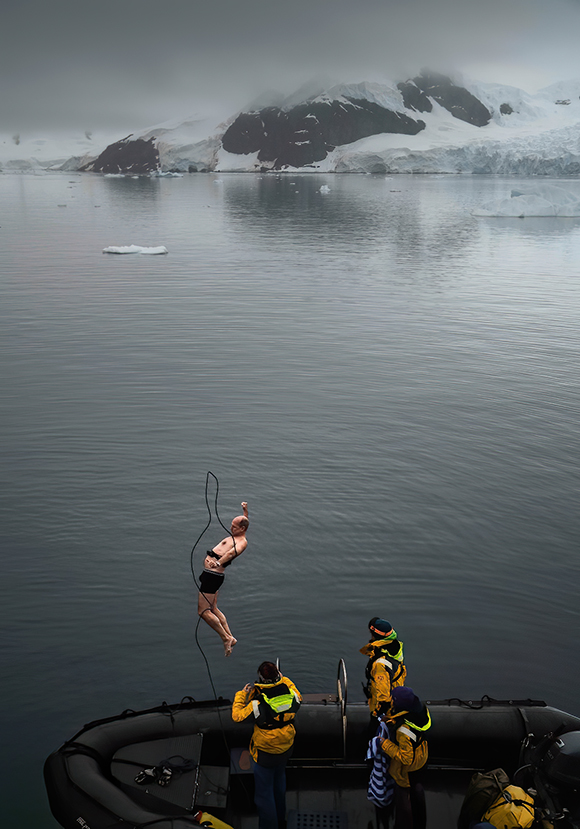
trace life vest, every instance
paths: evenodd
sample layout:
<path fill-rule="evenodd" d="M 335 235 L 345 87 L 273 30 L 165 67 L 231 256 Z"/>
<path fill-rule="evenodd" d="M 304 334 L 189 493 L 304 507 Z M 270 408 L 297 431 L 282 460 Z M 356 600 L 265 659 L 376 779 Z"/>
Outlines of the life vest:
<path fill-rule="evenodd" d="M 283 682 L 273 685 L 256 685 L 257 698 L 252 701 L 252 705 L 255 719 L 255 725 L 262 729 L 269 730 L 285 727 L 291 721 L 284 718 L 286 714 L 295 714 L 300 708 L 300 701 L 294 690 Z"/>
<path fill-rule="evenodd" d="M 426 734 L 431 725 L 431 719 L 428 709 L 424 708 L 416 717 L 424 724 L 420 725 L 410 719 L 409 712 L 401 712 L 401 716 L 407 715 L 408 719 L 403 719 L 401 725 L 391 720 L 389 724 L 396 728 L 396 734 L 394 740 L 387 739 L 382 743 L 381 748 L 391 759 L 389 767 L 389 772 L 399 787 L 408 788 L 410 784 L 409 773 L 417 771 L 426 765 L 428 758 L 428 746 Z"/>
<path fill-rule="evenodd" d="M 431 719 L 429 710 L 425 707 L 425 712 L 427 716 L 427 722 L 422 726 L 420 726 L 408 719 L 404 719 L 403 724 L 397 727 L 397 735 L 404 734 L 408 737 L 413 747 L 413 763 L 414 763 L 417 750 L 426 740 L 426 732 L 431 728 Z"/>
<path fill-rule="evenodd" d="M 403 672 L 403 643 L 398 640 L 395 641 L 399 644 L 399 649 L 394 656 L 389 653 L 386 646 L 381 646 L 375 647 L 373 652 L 369 659 L 365 669 L 365 674 L 367 681 L 365 693 L 368 699 L 371 695 L 370 690 L 372 679 L 372 669 L 377 662 L 384 667 L 390 677 L 392 686 Z"/>

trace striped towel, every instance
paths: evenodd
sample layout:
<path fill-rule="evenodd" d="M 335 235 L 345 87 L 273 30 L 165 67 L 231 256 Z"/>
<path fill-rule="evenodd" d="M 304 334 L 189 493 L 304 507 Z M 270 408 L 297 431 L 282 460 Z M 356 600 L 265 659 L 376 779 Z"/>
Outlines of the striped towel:
<path fill-rule="evenodd" d="M 376 736 L 370 740 L 366 757 L 367 761 L 373 759 L 373 766 L 370 777 L 367 794 L 367 799 L 382 809 L 391 803 L 394 797 L 395 783 L 388 771 L 390 759 L 381 749 L 382 742 L 389 737 L 389 731 L 385 723 L 381 722 Z"/>

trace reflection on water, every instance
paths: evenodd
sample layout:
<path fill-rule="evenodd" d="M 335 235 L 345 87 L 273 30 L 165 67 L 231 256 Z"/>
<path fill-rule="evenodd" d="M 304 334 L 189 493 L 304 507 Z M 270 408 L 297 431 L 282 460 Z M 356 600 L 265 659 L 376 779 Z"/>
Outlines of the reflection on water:
<path fill-rule="evenodd" d="M 267 236 L 270 244 L 288 245 L 290 234 L 294 242 L 305 237 L 325 247 L 335 245 L 341 250 L 346 247 L 357 252 L 379 249 L 391 251 L 400 263 L 409 258 L 415 262 L 430 259 L 449 261 L 469 257 L 474 247 L 481 242 L 482 226 L 494 234 L 529 234 L 543 239 L 556 235 L 564 237 L 578 234 L 580 218 L 485 219 L 471 216 L 471 211 L 487 198 L 499 198 L 513 188 L 513 180 L 464 178 L 458 188 L 456 177 L 426 176 L 374 177 L 366 176 L 257 175 L 249 186 L 242 176 L 226 177 L 223 193 L 229 222 L 244 236 Z M 320 193 L 320 186 L 327 182 L 331 193 Z"/>
<path fill-rule="evenodd" d="M 465 243 L 469 242 L 477 230 L 476 220 L 466 223 L 464 205 L 458 205 L 451 194 L 433 190 L 426 185 L 423 189 L 410 185 L 408 179 L 390 179 L 370 177 L 350 177 L 288 176 L 261 176 L 251 189 L 240 180 L 228 181 L 224 193 L 226 206 L 233 221 L 239 223 L 242 232 L 268 232 L 275 242 L 278 232 L 283 240 L 287 231 L 340 245 L 390 244 L 412 251 L 432 248 L 438 254 L 445 249 L 453 254 L 458 246 L 450 243 L 459 233 Z M 320 193 L 322 181 L 330 181 L 330 194 Z"/>
<path fill-rule="evenodd" d="M 228 572 L 222 601 L 239 642 L 231 661 L 222 659 L 218 638 L 205 628 L 200 635 L 219 692 L 228 695 L 249 680 L 261 658 L 279 657 L 304 691 L 331 687 L 339 657 L 346 658 L 354 698 L 363 666 L 359 652 L 370 616 L 383 614 L 395 624 L 406 644 L 410 683 L 426 696 L 537 696 L 573 711 L 578 707 L 568 668 L 577 660 L 578 509 L 578 244 L 578 221 L 474 219 L 473 207 L 509 193 L 514 181 L 473 177 L 427 177 L 198 175 L 176 179 L 105 179 L 95 176 L 2 177 L 1 324 L 4 352 L 2 501 L 4 638 L 1 649 L 9 789 L 11 828 L 52 826 L 40 795 L 21 805 L 31 786 L 28 770 L 87 719 L 212 690 L 194 639 L 195 595 L 188 552 L 207 521 L 202 486 L 209 468 L 221 478 L 220 513 L 226 523 L 247 499 L 252 520 L 248 550 Z M 103 246 L 166 244 L 166 257 L 102 255 Z M 215 520 L 201 546 L 222 537 Z"/>
<path fill-rule="evenodd" d="M 553 236 L 567 236 L 573 233 L 577 233 L 580 228 L 580 217 L 527 217 L 523 219 L 510 217 L 478 217 L 478 221 L 487 224 L 498 232 L 504 232 L 510 234 L 517 234 L 537 236 L 541 239 Z"/>

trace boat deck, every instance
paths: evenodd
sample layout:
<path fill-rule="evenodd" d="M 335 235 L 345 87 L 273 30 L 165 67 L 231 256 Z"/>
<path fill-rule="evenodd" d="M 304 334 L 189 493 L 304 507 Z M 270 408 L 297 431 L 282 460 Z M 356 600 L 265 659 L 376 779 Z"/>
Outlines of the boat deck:
<path fill-rule="evenodd" d="M 117 716 L 89 723 L 46 760 L 45 775 L 52 811 L 65 829 L 78 829 L 79 817 L 93 829 L 156 824 L 161 829 L 187 829 L 191 824 L 191 814 L 201 808 L 237 829 L 257 829 L 258 821 L 254 804 L 254 783 L 248 747 L 253 729 L 253 722 L 233 723 L 230 702 L 222 699 L 197 702 L 191 700 L 137 712 L 128 710 Z M 294 754 L 287 768 L 287 829 L 379 829 L 374 805 L 367 800 L 369 768 L 363 761 L 368 744 L 370 721 L 366 703 L 346 703 L 345 696 L 329 695 L 306 695 L 297 720 Z M 521 764 L 520 747 L 527 734 L 541 736 L 557 728 L 580 732 L 580 719 L 535 700 L 493 700 L 487 697 L 477 701 L 445 700 L 428 702 L 433 720 L 429 738 L 429 762 L 424 772 L 428 829 L 454 829 L 473 772 L 501 767 L 511 776 Z M 162 766 L 173 759 L 177 768 L 169 786 L 159 786 L 156 779 L 135 780 L 145 768 Z M 574 814 L 580 814 L 580 803 L 573 802 Z"/>
<path fill-rule="evenodd" d="M 287 768 L 287 829 L 378 829 L 374 805 L 367 800 L 367 787 L 369 771 L 366 765 L 352 768 L 320 769 Z M 427 814 L 427 829 L 451 829 L 456 825 L 463 798 L 473 771 L 434 770 L 427 770 L 425 783 Z M 227 812 L 225 819 L 236 829 L 258 829 L 258 820 L 253 807 L 253 779 L 250 775 L 243 778 L 236 776 L 231 779 L 230 803 L 234 806 L 236 814 Z"/>

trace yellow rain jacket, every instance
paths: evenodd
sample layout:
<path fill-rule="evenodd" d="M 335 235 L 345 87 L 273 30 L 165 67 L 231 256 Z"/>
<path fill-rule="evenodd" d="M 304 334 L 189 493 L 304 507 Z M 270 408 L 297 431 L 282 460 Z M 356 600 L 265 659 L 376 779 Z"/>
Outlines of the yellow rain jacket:
<path fill-rule="evenodd" d="M 371 715 L 378 716 L 379 710 L 382 704 L 390 706 L 392 688 L 404 685 L 406 676 L 406 668 L 403 662 L 403 643 L 399 642 L 400 646 L 396 656 L 391 656 L 385 648 L 394 643 L 390 639 L 380 639 L 369 642 L 360 649 L 361 653 L 369 658 L 369 664 L 367 668 L 367 684 L 368 702 Z"/>
<path fill-rule="evenodd" d="M 272 728 L 262 728 L 256 722 L 250 744 L 250 753 L 254 761 L 258 762 L 258 750 L 271 754 L 282 754 L 292 747 L 295 736 L 295 729 L 292 723 L 296 713 L 283 713 L 278 715 L 283 725 Z M 257 720 L 260 716 L 259 707 L 259 691 L 266 688 L 270 697 L 277 686 L 285 686 L 299 702 L 302 696 L 292 681 L 283 675 L 276 683 L 255 683 L 254 690 L 247 692 L 243 689 L 235 693 L 232 709 L 232 717 L 235 722 L 241 722 L 251 717 Z M 280 693 L 287 693 L 281 687 Z"/>
<path fill-rule="evenodd" d="M 388 772 L 399 786 L 406 788 L 410 786 L 408 774 L 421 768 L 426 764 L 428 757 L 428 745 L 424 734 L 431 727 L 431 718 L 427 708 L 427 723 L 420 727 L 406 719 L 398 727 L 396 733 L 396 743 L 388 739 L 381 744 L 382 749 L 391 759 Z"/>

